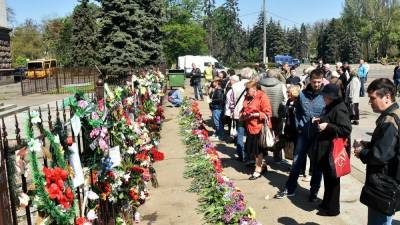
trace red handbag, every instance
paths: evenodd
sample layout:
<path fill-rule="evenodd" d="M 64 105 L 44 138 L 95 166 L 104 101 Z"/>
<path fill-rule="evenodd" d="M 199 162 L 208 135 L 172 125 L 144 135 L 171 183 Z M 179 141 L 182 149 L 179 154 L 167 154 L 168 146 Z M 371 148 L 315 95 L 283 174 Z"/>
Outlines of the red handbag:
<path fill-rule="evenodd" d="M 332 150 L 330 154 L 330 158 L 329 159 L 332 170 L 333 176 L 337 177 L 338 178 L 346 175 L 350 173 L 351 171 L 350 158 L 346 149 L 346 148 L 348 144 L 348 139 L 344 138 L 334 138 L 332 142 Z"/>

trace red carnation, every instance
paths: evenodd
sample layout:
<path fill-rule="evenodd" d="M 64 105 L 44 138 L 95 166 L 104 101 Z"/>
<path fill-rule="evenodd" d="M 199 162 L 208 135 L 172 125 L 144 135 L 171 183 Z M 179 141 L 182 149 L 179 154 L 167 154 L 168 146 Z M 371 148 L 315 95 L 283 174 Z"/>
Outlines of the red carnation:
<path fill-rule="evenodd" d="M 59 199 L 62 194 L 60 189 L 57 184 L 52 183 L 47 190 L 49 194 L 49 198 L 53 200 L 55 199 Z"/>
<path fill-rule="evenodd" d="M 143 161 L 148 159 L 148 158 L 147 154 L 143 153 L 140 153 L 136 155 L 135 158 L 137 161 Z"/>
<path fill-rule="evenodd" d="M 135 201 L 138 201 L 139 199 L 139 195 L 137 193 L 135 189 L 131 189 L 129 193 L 130 197 Z"/>
<path fill-rule="evenodd" d="M 144 168 L 138 166 L 134 166 L 131 168 L 133 172 L 134 171 L 140 173 L 140 174 L 144 172 Z"/>
<path fill-rule="evenodd" d="M 164 153 L 161 152 L 156 150 L 157 149 L 153 148 L 152 147 L 151 152 L 153 156 L 154 161 L 160 161 L 164 160 Z"/>
<path fill-rule="evenodd" d="M 68 200 L 69 199 L 71 202 L 74 198 L 74 196 L 72 191 L 70 187 L 67 187 L 65 193 L 65 194 Z"/>
<path fill-rule="evenodd" d="M 75 224 L 78 225 L 84 225 L 87 221 L 87 219 L 83 217 L 79 217 L 78 220 L 77 218 Z"/>

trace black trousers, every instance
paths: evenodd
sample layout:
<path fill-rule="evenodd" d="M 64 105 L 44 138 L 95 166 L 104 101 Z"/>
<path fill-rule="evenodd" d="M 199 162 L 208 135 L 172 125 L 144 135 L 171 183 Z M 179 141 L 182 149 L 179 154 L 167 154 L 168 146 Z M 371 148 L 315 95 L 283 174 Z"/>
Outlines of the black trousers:
<path fill-rule="evenodd" d="M 325 154 L 322 158 L 317 164 L 317 166 L 321 169 L 323 174 L 324 184 L 325 192 L 324 190 L 323 200 L 321 204 L 321 208 L 327 211 L 327 213 L 334 215 L 336 215 L 340 213 L 340 178 L 337 178 L 332 175 L 332 170 L 329 164 L 329 154 Z"/>
<path fill-rule="evenodd" d="M 271 117 L 272 130 L 273 130 L 276 136 L 280 136 L 282 132 L 283 122 L 283 121 L 281 118 Z M 273 151 L 273 158 L 275 162 L 278 162 L 282 160 L 283 156 L 282 152 L 283 148 L 282 144 L 278 142 L 278 143 L 275 144 Z"/>

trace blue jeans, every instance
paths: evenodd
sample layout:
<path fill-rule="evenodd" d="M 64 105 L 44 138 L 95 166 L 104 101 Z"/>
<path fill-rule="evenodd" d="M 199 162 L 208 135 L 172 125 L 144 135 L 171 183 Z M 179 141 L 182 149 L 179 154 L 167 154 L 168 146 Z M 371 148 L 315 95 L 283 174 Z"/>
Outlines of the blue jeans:
<path fill-rule="evenodd" d="M 245 151 L 244 141 L 244 137 L 246 134 L 246 130 L 244 126 L 244 123 L 237 120 L 236 120 L 237 138 L 236 143 L 236 147 L 237 153 L 240 159 L 246 160 L 248 159 L 248 155 Z"/>
<path fill-rule="evenodd" d="M 221 109 L 213 109 L 212 112 L 212 116 L 214 124 L 215 134 L 217 136 L 221 139 L 223 138 L 224 132 L 224 126 L 222 120 L 223 113 L 222 115 L 223 110 Z"/>
<path fill-rule="evenodd" d="M 302 166 L 307 157 L 307 153 L 313 140 L 306 137 L 305 135 L 299 134 L 296 144 L 294 152 L 294 157 L 289 177 L 286 183 L 286 188 L 289 193 L 294 193 L 297 187 L 297 181 L 299 177 Z M 317 168 L 313 167 L 312 176 L 310 184 L 311 185 L 310 192 L 311 195 L 315 195 L 319 192 L 320 185 L 322 178 L 322 171 Z M 313 163 L 313 160 L 310 160 L 310 163 Z"/>
<path fill-rule="evenodd" d="M 202 89 L 201 84 L 201 82 L 197 83 L 199 84 L 194 84 L 193 88 L 194 88 L 195 99 L 197 100 L 202 99 L 203 99 Z"/>
<path fill-rule="evenodd" d="M 392 223 L 392 216 L 388 216 L 384 214 L 369 207 L 368 208 L 368 225 L 391 225 Z"/>
<path fill-rule="evenodd" d="M 361 84 L 360 93 L 360 97 L 364 97 L 365 93 L 365 87 L 366 77 L 362 77 L 362 78 L 360 77 Z"/>

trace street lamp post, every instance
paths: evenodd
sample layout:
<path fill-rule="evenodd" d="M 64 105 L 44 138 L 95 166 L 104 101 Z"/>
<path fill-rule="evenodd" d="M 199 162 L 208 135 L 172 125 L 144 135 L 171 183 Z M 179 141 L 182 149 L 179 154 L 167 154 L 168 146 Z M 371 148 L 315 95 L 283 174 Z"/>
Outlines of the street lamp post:
<path fill-rule="evenodd" d="M 266 57 L 266 0 L 263 0 L 263 63 L 265 64 L 267 62 L 266 59 L 267 55 Z"/>

